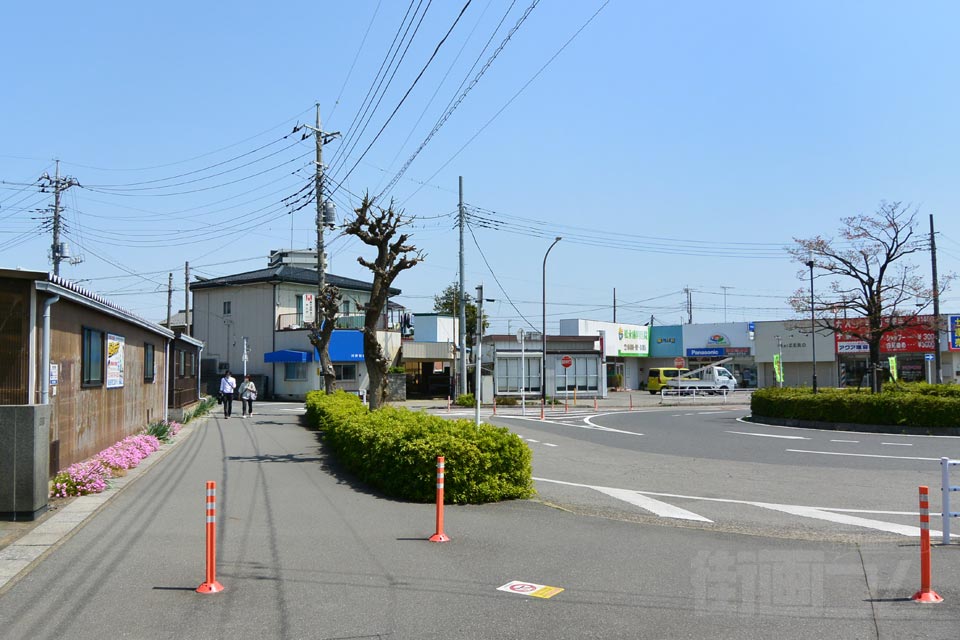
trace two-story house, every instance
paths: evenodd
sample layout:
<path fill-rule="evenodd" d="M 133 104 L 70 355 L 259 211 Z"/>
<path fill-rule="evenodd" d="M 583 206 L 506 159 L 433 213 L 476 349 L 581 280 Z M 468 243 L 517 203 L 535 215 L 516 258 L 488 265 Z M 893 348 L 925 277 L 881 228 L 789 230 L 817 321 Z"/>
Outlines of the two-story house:
<path fill-rule="evenodd" d="M 201 367 L 205 379 L 215 384 L 220 374 L 229 369 L 237 378 L 246 371 L 257 382 L 261 397 L 284 399 L 302 399 L 309 390 L 322 388 L 318 356 L 309 341 L 307 324 L 314 320 L 310 308 L 317 291 L 318 274 L 315 268 L 315 251 L 276 251 L 271 253 L 267 268 L 195 282 L 190 285 L 193 296 L 193 336 L 206 342 Z M 368 378 L 363 359 L 362 333 L 364 310 L 369 301 L 372 284 L 327 273 L 326 281 L 340 288 L 342 301 L 329 349 L 336 373 L 338 388 L 358 392 L 367 388 Z M 377 335 L 388 361 L 393 362 L 400 347 L 400 321 L 391 322 L 386 308 Z M 390 295 L 398 295 L 400 290 L 390 288 Z"/>

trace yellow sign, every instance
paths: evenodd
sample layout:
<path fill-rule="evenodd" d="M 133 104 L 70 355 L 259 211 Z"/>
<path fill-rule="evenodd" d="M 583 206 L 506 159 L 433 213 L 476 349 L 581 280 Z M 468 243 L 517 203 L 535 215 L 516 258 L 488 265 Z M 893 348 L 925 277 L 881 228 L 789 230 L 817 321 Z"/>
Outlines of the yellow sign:
<path fill-rule="evenodd" d="M 564 591 L 564 588 L 543 585 L 515 580 L 497 588 L 499 590 L 519 595 L 524 595 L 544 599 L 550 598 Z"/>

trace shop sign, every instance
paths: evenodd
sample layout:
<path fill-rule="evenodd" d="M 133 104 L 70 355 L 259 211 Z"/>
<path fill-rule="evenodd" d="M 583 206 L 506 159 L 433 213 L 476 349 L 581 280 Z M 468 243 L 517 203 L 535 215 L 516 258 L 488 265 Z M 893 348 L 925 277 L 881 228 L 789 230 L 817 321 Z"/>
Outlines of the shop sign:
<path fill-rule="evenodd" d="M 689 357 L 721 357 L 726 355 L 727 349 L 720 347 L 713 348 L 686 348 L 686 355 Z"/>
<path fill-rule="evenodd" d="M 881 353 L 912 353 L 934 351 L 937 346 L 937 332 L 934 328 L 935 322 L 933 316 L 917 316 L 914 325 L 886 333 L 881 340 L 880 349 Z M 865 334 L 868 330 L 868 322 L 866 318 L 838 319 L 836 323 L 839 330 L 835 335 L 836 353 L 840 354 L 861 353 L 869 353 L 869 346 L 867 342 L 852 334 Z"/>
<path fill-rule="evenodd" d="M 950 351 L 960 351 L 960 315 L 949 316 L 949 342 L 948 347 Z"/>

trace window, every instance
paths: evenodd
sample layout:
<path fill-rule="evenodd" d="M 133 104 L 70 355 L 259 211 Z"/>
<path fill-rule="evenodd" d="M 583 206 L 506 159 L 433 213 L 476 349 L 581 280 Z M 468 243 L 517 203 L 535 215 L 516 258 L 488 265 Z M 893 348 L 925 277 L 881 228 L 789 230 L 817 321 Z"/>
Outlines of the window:
<path fill-rule="evenodd" d="M 562 367 L 559 357 L 555 361 L 555 370 L 556 388 L 558 392 L 591 391 L 597 391 L 599 387 L 598 360 L 597 356 L 573 356 L 573 362 L 571 366 L 566 368 Z"/>
<path fill-rule="evenodd" d="M 189 377 L 196 377 L 196 354 L 190 351 L 189 356 Z"/>
<path fill-rule="evenodd" d="M 182 378 L 185 377 L 185 367 L 186 353 L 179 349 L 176 353 L 176 358 L 178 370 L 178 377 Z"/>
<path fill-rule="evenodd" d="M 350 301 L 348 300 L 344 300 L 341 304 L 341 313 L 346 314 L 350 314 L 351 312 L 351 308 Z"/>
<path fill-rule="evenodd" d="M 304 304 L 303 299 L 303 295 L 298 294 L 295 296 L 296 312 L 296 319 L 295 321 L 297 325 L 302 325 L 303 323 Z"/>
<path fill-rule="evenodd" d="M 231 301 L 224 301 L 223 304 L 223 315 L 226 316 L 231 314 Z"/>
<path fill-rule="evenodd" d="M 284 365 L 284 379 L 288 381 L 307 380 L 307 363 L 289 362 Z"/>
<path fill-rule="evenodd" d="M 503 393 L 520 394 L 521 374 L 521 361 L 519 357 L 509 356 L 498 356 L 496 367 L 496 393 Z M 540 391 L 540 355 L 526 355 L 526 363 L 524 371 L 526 382 L 524 392 L 528 394 Z"/>
<path fill-rule="evenodd" d="M 355 381 L 357 378 L 357 364 L 334 364 L 335 378 L 338 381 Z"/>
<path fill-rule="evenodd" d="M 144 382 L 155 382 L 155 348 L 153 344 L 145 343 L 144 346 Z"/>
<path fill-rule="evenodd" d="M 104 364 L 103 354 L 104 348 L 104 335 L 102 331 L 83 327 L 82 338 L 82 386 L 102 386 L 104 374 Z"/>

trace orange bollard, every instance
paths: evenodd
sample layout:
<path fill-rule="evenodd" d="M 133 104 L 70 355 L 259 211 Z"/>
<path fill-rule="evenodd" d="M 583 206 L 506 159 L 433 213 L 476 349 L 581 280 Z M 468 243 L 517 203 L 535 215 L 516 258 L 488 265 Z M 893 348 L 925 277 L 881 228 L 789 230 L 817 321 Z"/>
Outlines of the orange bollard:
<path fill-rule="evenodd" d="M 496 415 L 496 410 L 497 406 L 496 399 L 494 399 L 493 406 L 493 415 Z"/>
<path fill-rule="evenodd" d="M 436 510 L 436 533 L 429 538 L 429 541 L 436 542 L 445 542 L 451 539 L 444 533 L 444 519 L 443 515 L 444 501 L 444 476 L 445 460 L 443 456 L 437 457 Z"/>
<path fill-rule="evenodd" d="M 545 404 L 543 399 L 541 399 L 541 404 L 540 419 L 543 420 L 545 419 Z"/>
<path fill-rule="evenodd" d="M 216 509 L 215 505 L 216 483 L 212 481 L 206 481 L 206 581 L 195 590 L 199 593 L 215 593 L 223 591 L 224 587 L 216 580 L 215 572 L 216 566 Z"/>
<path fill-rule="evenodd" d="M 917 603 L 938 603 L 943 601 L 942 597 L 931 589 L 931 570 L 930 547 L 928 486 L 919 486 L 921 548 L 921 589 L 910 598 Z"/>
<path fill-rule="evenodd" d="M 630 394 L 629 397 L 629 410 L 632 411 L 633 409 L 632 394 Z"/>
<path fill-rule="evenodd" d="M 567 413 L 568 411 L 568 400 L 569 400 L 568 396 L 565 396 L 564 399 L 564 413 Z"/>
<path fill-rule="evenodd" d="M 597 411 L 598 409 L 598 400 L 596 396 L 594 396 L 594 411 Z"/>
<path fill-rule="evenodd" d="M 451 409 L 451 398 L 448 394 L 447 405 L 447 413 L 450 413 Z"/>

